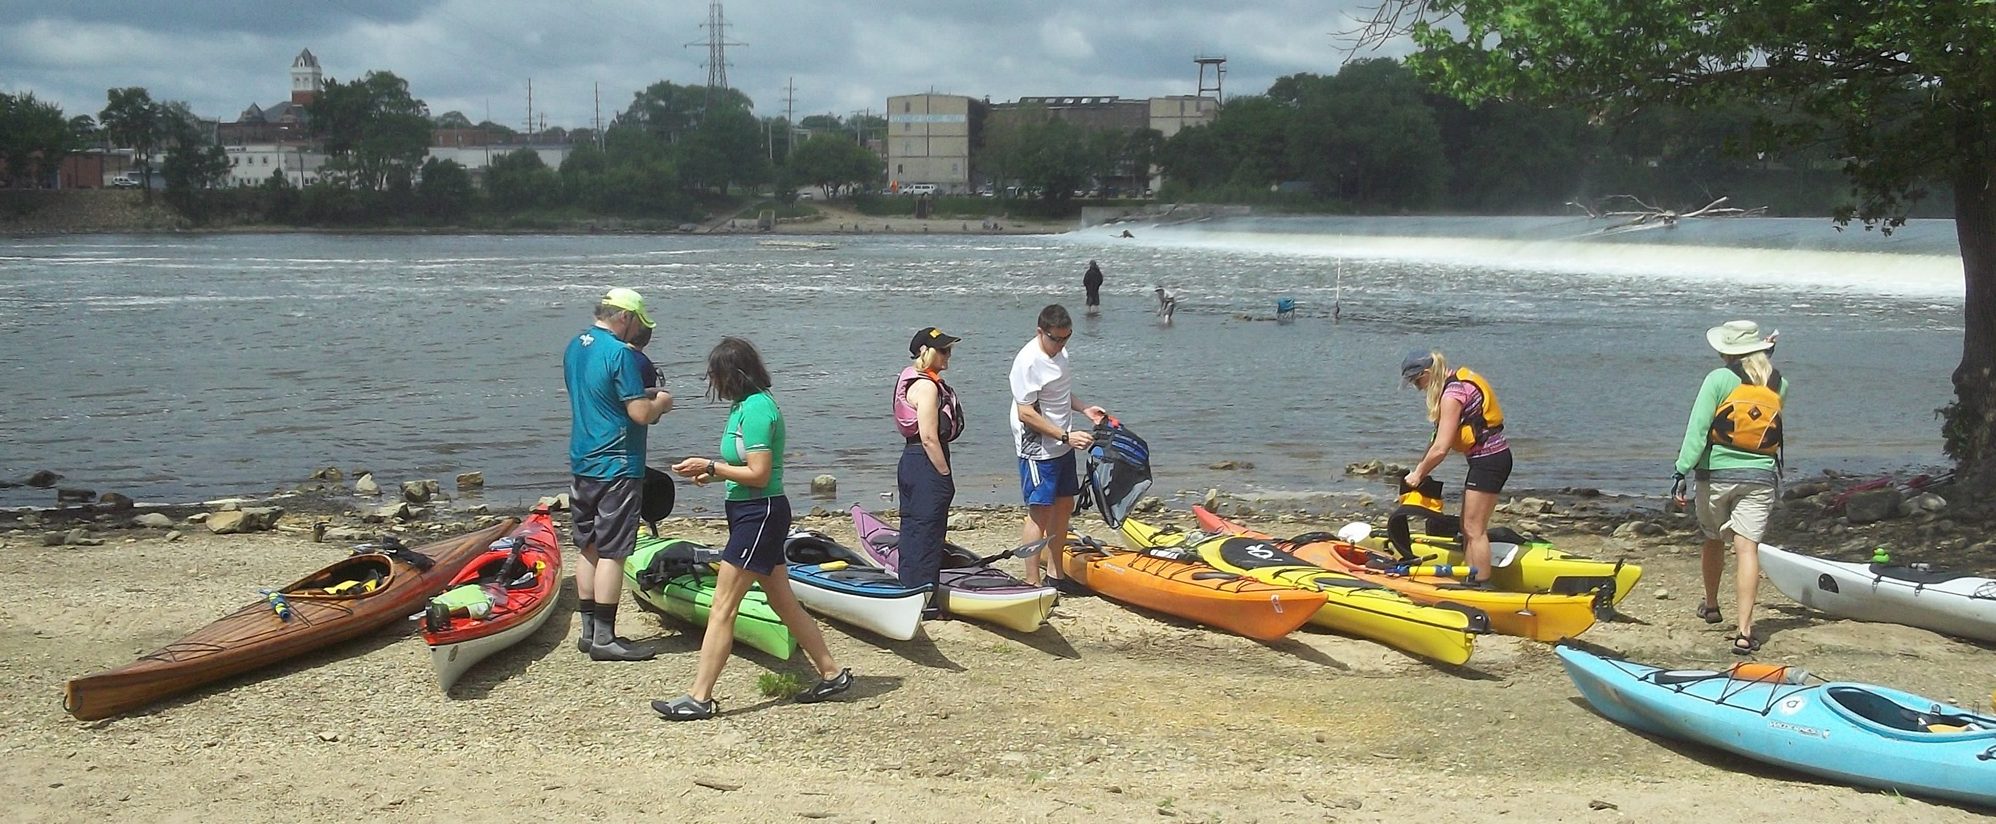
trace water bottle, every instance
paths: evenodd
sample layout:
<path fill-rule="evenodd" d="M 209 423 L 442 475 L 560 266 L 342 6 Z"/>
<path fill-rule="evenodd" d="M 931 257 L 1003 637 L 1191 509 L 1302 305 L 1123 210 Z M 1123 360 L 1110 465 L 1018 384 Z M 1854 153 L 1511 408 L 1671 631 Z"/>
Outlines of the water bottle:
<path fill-rule="evenodd" d="M 1889 564 L 1891 560 L 1890 555 L 1884 546 L 1877 546 L 1871 559 L 1871 563 L 1879 565 Z"/>
<path fill-rule="evenodd" d="M 283 622 L 287 622 L 294 617 L 294 611 L 281 591 L 264 590 L 265 598 L 272 612 Z"/>

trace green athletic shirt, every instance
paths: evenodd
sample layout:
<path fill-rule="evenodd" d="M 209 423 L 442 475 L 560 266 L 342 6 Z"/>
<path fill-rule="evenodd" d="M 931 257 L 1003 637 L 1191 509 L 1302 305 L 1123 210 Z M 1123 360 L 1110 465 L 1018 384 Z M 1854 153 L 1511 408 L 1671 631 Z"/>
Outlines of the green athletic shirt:
<path fill-rule="evenodd" d="M 1675 468 L 1677 473 L 1689 476 L 1696 470 L 1762 469 L 1773 473 L 1776 469 L 1776 458 L 1709 442 L 1709 432 L 1719 404 L 1743 382 L 1730 368 L 1721 367 L 1711 371 L 1705 378 L 1692 408 Z M 1790 383 L 1784 376 L 1776 392 L 1784 399 Z"/>
<path fill-rule="evenodd" d="M 773 454 L 772 471 L 767 487 L 751 487 L 732 481 L 727 481 L 725 499 L 729 501 L 743 501 L 783 496 L 782 467 L 785 442 L 785 426 L 780 410 L 770 394 L 765 391 L 743 398 L 732 405 L 721 442 L 721 454 L 724 462 L 736 466 L 746 466 L 747 453 L 768 452 Z"/>

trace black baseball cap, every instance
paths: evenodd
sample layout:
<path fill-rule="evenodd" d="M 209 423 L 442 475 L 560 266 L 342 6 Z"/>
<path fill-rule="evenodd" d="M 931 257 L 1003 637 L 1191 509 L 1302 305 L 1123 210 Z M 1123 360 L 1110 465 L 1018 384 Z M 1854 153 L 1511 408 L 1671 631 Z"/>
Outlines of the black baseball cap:
<path fill-rule="evenodd" d="M 951 336 L 934 327 L 926 327 L 916 332 L 910 343 L 909 349 L 911 357 L 918 357 L 922 348 L 927 347 L 939 349 L 946 349 L 962 339 Z"/>

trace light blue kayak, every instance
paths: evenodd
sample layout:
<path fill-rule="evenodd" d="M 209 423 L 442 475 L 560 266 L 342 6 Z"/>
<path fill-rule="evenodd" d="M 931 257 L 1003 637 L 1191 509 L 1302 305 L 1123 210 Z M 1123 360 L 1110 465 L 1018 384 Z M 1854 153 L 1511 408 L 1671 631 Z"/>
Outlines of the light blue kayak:
<path fill-rule="evenodd" d="M 1816 681 L 1788 668 L 1759 666 L 1772 672 L 1760 675 L 1668 670 L 1604 657 L 1562 644 L 1555 650 L 1575 685 L 1597 712 L 1623 725 L 1655 735 L 1707 745 L 1764 762 L 1845 783 L 1996 808 L 1996 719 L 1893 689 L 1866 684 Z"/>

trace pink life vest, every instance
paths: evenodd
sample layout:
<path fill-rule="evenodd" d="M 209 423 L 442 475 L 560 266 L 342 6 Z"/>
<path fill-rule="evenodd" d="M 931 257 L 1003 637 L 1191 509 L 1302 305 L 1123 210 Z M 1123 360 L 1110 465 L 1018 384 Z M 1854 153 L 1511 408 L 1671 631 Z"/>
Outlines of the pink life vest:
<path fill-rule="evenodd" d="M 934 381 L 939 389 L 940 420 L 938 434 L 944 443 L 951 443 L 960 436 L 964 427 L 962 406 L 954 391 L 936 373 L 919 371 L 912 365 L 902 371 L 896 380 L 892 393 L 892 406 L 897 431 L 912 442 L 919 438 L 919 422 L 917 410 L 907 399 L 907 390 L 915 380 L 926 379 Z"/>

